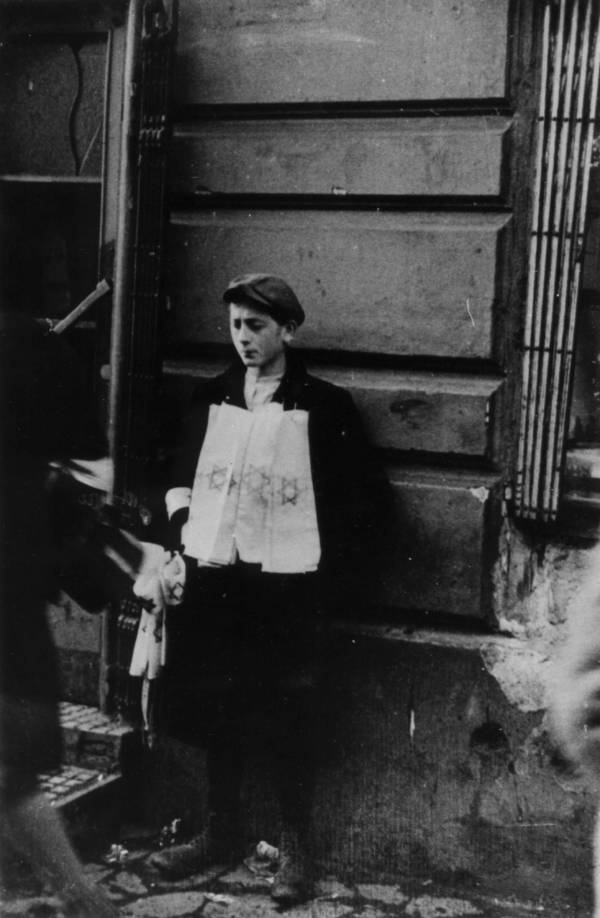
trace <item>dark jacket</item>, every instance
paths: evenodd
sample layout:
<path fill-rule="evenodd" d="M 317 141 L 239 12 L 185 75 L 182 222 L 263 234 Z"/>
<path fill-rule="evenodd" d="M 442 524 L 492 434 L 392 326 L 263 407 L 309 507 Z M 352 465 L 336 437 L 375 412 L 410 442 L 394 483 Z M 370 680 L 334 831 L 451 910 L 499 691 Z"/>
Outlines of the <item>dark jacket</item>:
<path fill-rule="evenodd" d="M 319 570 L 329 607 L 358 601 L 361 589 L 366 581 L 371 556 L 377 552 L 380 523 L 377 510 L 380 506 L 383 480 L 365 436 L 359 415 L 350 394 L 341 388 L 308 374 L 301 360 L 294 351 L 288 351 L 287 371 L 273 399 L 282 403 L 285 410 L 300 409 L 309 412 L 309 439 L 313 482 L 322 553 Z M 225 402 L 245 409 L 243 390 L 245 369 L 239 360 L 223 374 L 199 384 L 195 389 L 184 425 L 184 435 L 170 479 L 170 487 L 192 487 L 198 459 L 206 431 L 210 405 Z M 179 547 L 181 528 L 189 513 L 184 509 L 174 514 L 170 530 L 170 548 Z"/>
<path fill-rule="evenodd" d="M 59 690 L 56 657 L 45 612 L 45 603 L 56 591 L 54 542 L 47 488 L 48 461 L 72 458 L 95 458 L 104 455 L 105 448 L 85 398 L 78 362 L 70 348 L 55 335 L 46 335 L 33 320 L 12 310 L 0 310 L 0 560 L 0 744 L 2 762 L 26 773 L 59 765 L 61 750 L 57 705 Z"/>

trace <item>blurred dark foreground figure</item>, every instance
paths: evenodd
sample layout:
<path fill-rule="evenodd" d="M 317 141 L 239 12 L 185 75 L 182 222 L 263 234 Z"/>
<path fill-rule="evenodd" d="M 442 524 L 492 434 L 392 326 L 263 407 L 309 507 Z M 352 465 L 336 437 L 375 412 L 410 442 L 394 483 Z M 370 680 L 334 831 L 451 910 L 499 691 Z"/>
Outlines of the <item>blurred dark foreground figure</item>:
<path fill-rule="evenodd" d="M 568 636 L 554 667 L 549 685 L 549 719 L 552 736 L 570 762 L 582 767 L 593 784 L 596 795 L 600 790 L 600 546 L 594 551 L 577 595 L 569 609 Z M 594 893 L 595 901 L 594 918 L 600 918 L 600 809 L 596 821 L 594 845 Z"/>
<path fill-rule="evenodd" d="M 65 902 L 66 914 L 83 918 L 114 918 L 119 912 L 85 876 L 58 815 L 38 788 L 37 775 L 61 764 L 62 745 L 58 714 L 59 685 L 56 656 L 46 616 L 46 605 L 62 584 L 59 578 L 57 507 L 63 537 L 75 548 L 67 564 L 70 584 L 77 591 L 77 566 L 82 574 L 79 583 L 84 599 L 94 598 L 97 611 L 107 599 L 102 590 L 94 592 L 94 576 L 111 564 L 98 543 L 101 539 L 82 529 L 83 513 L 76 505 L 69 525 L 64 491 L 91 486 L 91 490 L 107 490 L 112 469 L 92 411 L 85 403 L 76 356 L 59 337 L 47 333 L 33 320 L 10 309 L 0 310 L 0 647 L 0 786 L 3 832 L 10 844 L 24 856 L 42 879 L 49 880 Z M 52 477 L 55 481 L 53 497 L 49 489 Z M 84 553 L 96 560 L 87 565 Z"/>

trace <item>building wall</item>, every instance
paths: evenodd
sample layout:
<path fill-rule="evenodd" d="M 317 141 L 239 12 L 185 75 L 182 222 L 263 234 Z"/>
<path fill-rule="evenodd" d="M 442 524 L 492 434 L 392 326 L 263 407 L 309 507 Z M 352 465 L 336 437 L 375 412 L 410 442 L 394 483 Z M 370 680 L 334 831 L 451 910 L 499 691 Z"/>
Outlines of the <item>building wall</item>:
<path fill-rule="evenodd" d="M 62 592 L 54 603 L 49 606 L 48 615 L 55 645 L 58 651 L 62 699 L 94 707 L 98 705 L 100 681 L 100 663 L 102 639 L 102 616 L 90 614 L 70 597 Z"/>
<path fill-rule="evenodd" d="M 331 663 L 314 830 L 321 868 L 370 879 L 406 874 L 463 878 L 510 895 L 517 887 L 534 898 L 560 896 L 575 907 L 589 900 L 593 794 L 588 781 L 559 756 L 548 733 L 544 706 L 556 651 L 564 639 L 573 595 L 591 548 L 531 535 L 511 520 L 509 484 L 514 453 L 533 159 L 539 29 L 534 4 L 494 2 L 344 3 L 328 0 L 287 4 L 199 4 L 182 0 L 176 66 L 176 121 L 171 160 L 171 330 L 165 367 L 167 389 L 178 404 L 195 378 L 214 372 L 226 358 L 227 323 L 219 299 L 231 274 L 265 269 L 287 277 L 307 309 L 308 321 L 299 341 L 312 368 L 352 390 L 373 443 L 385 458 L 410 551 L 400 548 L 373 591 L 373 606 L 340 623 Z M 202 817 L 203 795 L 192 793 L 202 769 L 196 753 L 166 743 L 158 754 L 156 779 L 166 761 L 192 819 Z M 277 817 L 259 754 L 246 782 L 255 833 L 276 832 Z M 176 816 L 178 796 L 162 797 L 153 789 L 154 815 Z"/>
<path fill-rule="evenodd" d="M 516 11 L 506 2 L 349 3 L 324 0 L 286 4 L 233 2 L 227 6 L 183 1 L 180 10 L 175 76 L 175 126 L 171 160 L 170 307 L 169 374 L 186 377 L 215 371 L 209 357 L 225 355 L 229 331 L 220 298 L 230 276 L 250 270 L 267 270 L 288 278 L 309 315 L 297 339 L 311 367 L 352 390 L 374 445 L 383 452 L 410 552 L 398 546 L 374 593 L 374 604 L 393 616 L 398 609 L 493 621 L 491 578 L 496 552 L 504 469 L 510 446 L 504 442 L 506 376 L 515 349 L 509 346 L 519 279 L 517 245 L 527 214 L 528 196 L 517 191 L 528 123 L 523 77 L 532 27 L 525 20 L 514 40 Z"/>

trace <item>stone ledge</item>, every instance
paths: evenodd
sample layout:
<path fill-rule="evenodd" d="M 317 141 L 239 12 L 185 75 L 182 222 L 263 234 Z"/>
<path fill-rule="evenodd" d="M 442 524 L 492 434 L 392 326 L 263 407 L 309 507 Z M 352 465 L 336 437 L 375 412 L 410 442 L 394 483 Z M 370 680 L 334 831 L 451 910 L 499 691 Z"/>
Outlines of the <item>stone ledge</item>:
<path fill-rule="evenodd" d="M 360 637 L 390 643 L 396 643 L 433 647 L 439 650 L 465 651 L 478 655 L 484 668 L 495 680 L 508 701 L 524 714 L 542 711 L 547 707 L 547 690 L 552 672 L 553 662 L 551 657 L 533 648 L 519 637 L 502 634 L 469 633 L 446 629 L 421 628 L 405 625 L 365 624 L 337 621 L 334 625 L 335 630 L 352 638 Z"/>
<path fill-rule="evenodd" d="M 522 642 L 510 635 L 479 632 L 465 632 L 458 630 L 416 627 L 412 625 L 352 622 L 337 620 L 332 624 L 336 631 L 347 635 L 365 637 L 390 642 L 401 642 L 415 644 L 426 644 L 443 648 L 480 651 L 496 648 L 518 652 L 522 649 Z"/>

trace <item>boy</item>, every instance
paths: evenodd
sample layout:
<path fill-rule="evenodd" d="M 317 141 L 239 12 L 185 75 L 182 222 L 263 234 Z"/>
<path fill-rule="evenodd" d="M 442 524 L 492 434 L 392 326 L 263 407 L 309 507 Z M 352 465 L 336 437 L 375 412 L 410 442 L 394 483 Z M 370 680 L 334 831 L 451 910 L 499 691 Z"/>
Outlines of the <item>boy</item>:
<path fill-rule="evenodd" d="M 171 488 L 166 495 L 172 547 L 181 549 L 189 572 L 184 606 L 171 614 L 167 674 L 167 709 L 172 733 L 204 742 L 207 750 L 210 818 L 204 832 L 189 842 L 153 855 L 152 864 L 167 874 L 181 876 L 200 870 L 209 863 L 237 858 L 240 834 L 240 736 L 256 711 L 267 716 L 269 728 L 263 741 L 274 769 L 282 820 L 279 868 L 270 894 L 281 903 L 301 901 L 310 893 L 307 839 L 314 775 L 315 703 L 324 620 L 356 593 L 366 546 L 374 545 L 373 509 L 368 486 L 370 455 L 354 405 L 347 391 L 309 375 L 290 345 L 306 315 L 287 282 L 269 274 L 248 274 L 232 280 L 222 298 L 229 309 L 231 338 L 240 359 L 222 375 L 201 384 L 195 392 Z"/>

